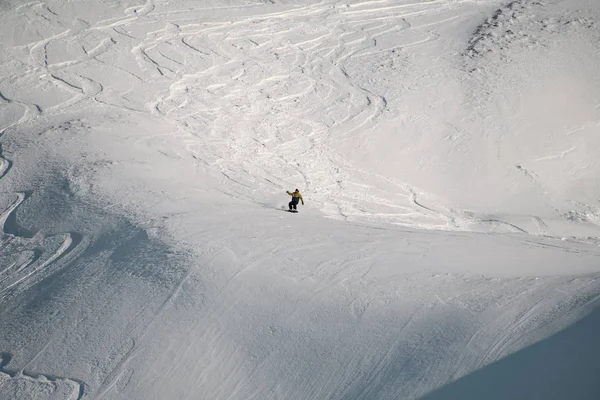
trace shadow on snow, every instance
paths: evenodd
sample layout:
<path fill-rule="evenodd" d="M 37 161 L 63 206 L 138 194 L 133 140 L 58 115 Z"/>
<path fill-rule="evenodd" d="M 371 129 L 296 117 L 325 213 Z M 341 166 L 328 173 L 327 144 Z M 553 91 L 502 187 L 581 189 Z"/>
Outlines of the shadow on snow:
<path fill-rule="evenodd" d="M 521 399 L 534 400 L 562 400 L 566 399 L 593 400 L 600 399 L 600 308 L 598 308 L 587 317 L 553 336 L 528 347 L 443 387 L 421 398 L 420 400 L 478 400 L 482 399 L 491 400 Z"/>

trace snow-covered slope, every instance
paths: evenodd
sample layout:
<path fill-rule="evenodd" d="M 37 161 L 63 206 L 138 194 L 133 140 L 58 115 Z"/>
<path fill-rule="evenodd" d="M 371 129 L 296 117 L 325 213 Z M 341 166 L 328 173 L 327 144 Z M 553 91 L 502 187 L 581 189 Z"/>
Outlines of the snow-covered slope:
<path fill-rule="evenodd" d="M 1 238 L 0 261 L 0 398 L 101 399 L 418 399 L 433 391 L 429 398 L 511 397 L 524 393 L 531 398 L 561 397 L 565 390 L 548 393 L 538 375 L 506 375 L 518 365 L 543 366 L 540 348 L 559 359 L 556 348 L 590 354 L 545 371 L 559 387 L 572 389 L 573 398 L 596 398 L 600 393 L 589 372 L 598 370 L 599 348 L 588 340 L 568 349 L 572 337 L 588 337 L 599 330 L 597 314 L 576 324 L 600 302 L 600 90 L 599 7 L 594 0 L 550 1 L 352 1 L 346 2 L 149 0 L 143 4 L 128 0 L 23 2 L 11 0 L 0 3 Z M 298 215 L 282 212 L 288 200 L 285 191 L 299 187 L 306 201 Z M 501 378 L 513 391 L 482 385 Z"/>

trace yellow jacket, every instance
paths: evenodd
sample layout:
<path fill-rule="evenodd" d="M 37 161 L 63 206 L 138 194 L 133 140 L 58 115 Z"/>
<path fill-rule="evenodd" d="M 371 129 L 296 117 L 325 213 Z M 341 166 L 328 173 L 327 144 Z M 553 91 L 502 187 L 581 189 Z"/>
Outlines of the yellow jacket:
<path fill-rule="evenodd" d="M 304 202 L 302 196 L 299 191 L 293 192 L 286 191 L 288 195 L 293 196 L 291 197 L 299 198 L 301 201 L 303 206 L 304 204 Z"/>

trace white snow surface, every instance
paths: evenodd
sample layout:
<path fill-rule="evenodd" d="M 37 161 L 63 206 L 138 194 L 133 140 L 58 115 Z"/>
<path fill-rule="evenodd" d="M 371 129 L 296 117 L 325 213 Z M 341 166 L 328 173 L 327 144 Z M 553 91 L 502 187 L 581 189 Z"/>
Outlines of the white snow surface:
<path fill-rule="evenodd" d="M 348 0 L 299 1 L 221 0 L 124 0 L 32 1 L 0 1 L 0 399 L 566 399 L 600 399 L 600 166 L 600 3 L 596 0 Z M 287 190 L 300 189 L 306 201 L 297 214 L 287 213 Z"/>

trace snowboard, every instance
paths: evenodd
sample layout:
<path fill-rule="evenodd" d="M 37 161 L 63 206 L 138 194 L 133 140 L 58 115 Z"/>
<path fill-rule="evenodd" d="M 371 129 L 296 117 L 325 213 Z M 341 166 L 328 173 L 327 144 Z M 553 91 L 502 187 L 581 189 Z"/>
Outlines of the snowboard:
<path fill-rule="evenodd" d="M 292 213 L 298 213 L 298 211 L 296 210 L 285 210 Z"/>

